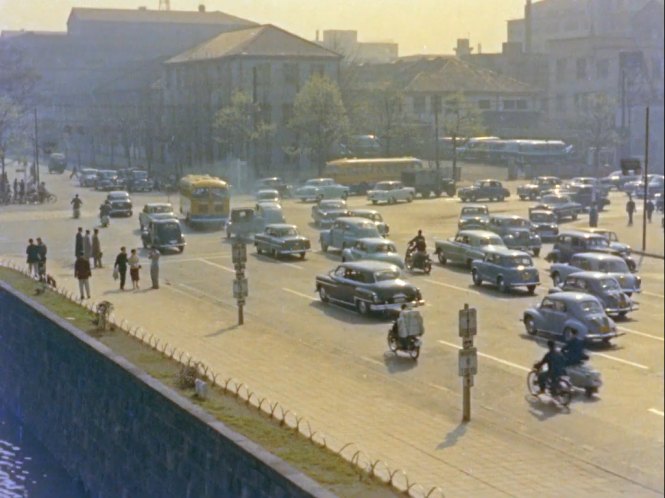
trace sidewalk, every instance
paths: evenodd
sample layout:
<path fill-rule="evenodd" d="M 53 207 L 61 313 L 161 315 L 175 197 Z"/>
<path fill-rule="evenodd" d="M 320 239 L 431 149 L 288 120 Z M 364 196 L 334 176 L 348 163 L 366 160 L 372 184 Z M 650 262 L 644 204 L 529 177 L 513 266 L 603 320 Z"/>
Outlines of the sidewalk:
<path fill-rule="evenodd" d="M 476 406 L 473 423 L 460 426 L 459 397 L 456 393 L 441 392 L 437 400 L 430 400 L 432 389 L 403 389 L 399 382 L 382 383 L 381 372 L 356 363 L 355 358 L 339 353 L 296 344 L 288 338 L 289 331 L 273 329 L 269 318 L 250 311 L 245 316 L 247 326 L 235 327 L 236 309 L 223 304 L 214 306 L 208 297 L 193 297 L 175 286 L 166 284 L 159 290 L 98 295 L 97 300 L 108 299 L 114 303 L 117 316 L 145 329 L 208 365 L 223 378 L 232 377 L 248 385 L 250 389 L 304 417 L 314 429 L 339 446 L 352 441 L 374 461 L 380 459 L 394 469 L 404 469 L 410 481 L 419 483 L 426 492 L 435 486 L 441 487 L 447 497 L 492 496 L 603 496 L 624 494 L 633 497 L 658 495 L 640 485 L 584 461 L 582 455 L 573 451 L 565 453 L 528 432 L 525 427 L 508 427 L 488 409 Z M 94 272 L 93 289 L 116 289 L 109 270 Z M 59 283 L 74 291 L 75 282 L 70 278 L 71 268 L 57 268 Z M 159 298 L 158 307 L 154 307 L 157 293 Z"/>

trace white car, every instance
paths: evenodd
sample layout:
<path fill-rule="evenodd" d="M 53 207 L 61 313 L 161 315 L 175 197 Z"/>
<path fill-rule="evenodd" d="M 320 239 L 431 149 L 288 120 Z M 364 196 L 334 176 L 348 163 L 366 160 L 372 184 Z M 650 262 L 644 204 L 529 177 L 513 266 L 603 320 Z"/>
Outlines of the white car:
<path fill-rule="evenodd" d="M 256 194 L 256 198 L 257 202 L 261 202 L 265 201 L 280 203 L 280 196 L 278 191 L 274 189 L 260 189 Z"/>
<path fill-rule="evenodd" d="M 406 187 L 399 181 L 382 181 L 377 183 L 373 189 L 368 191 L 367 196 L 368 200 L 375 204 L 381 202 L 385 202 L 391 204 L 401 201 L 412 202 L 415 197 L 415 189 L 411 187 Z"/>
<path fill-rule="evenodd" d="M 349 192 L 349 187 L 338 184 L 331 178 L 316 178 L 305 181 L 305 184 L 295 190 L 294 197 L 304 202 L 308 201 L 318 201 L 324 199 L 347 199 Z"/>

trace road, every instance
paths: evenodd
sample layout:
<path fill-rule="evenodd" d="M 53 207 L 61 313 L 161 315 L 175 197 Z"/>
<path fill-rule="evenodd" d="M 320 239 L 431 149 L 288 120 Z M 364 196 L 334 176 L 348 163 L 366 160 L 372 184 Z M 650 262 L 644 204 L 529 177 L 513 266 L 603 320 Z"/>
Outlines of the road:
<path fill-rule="evenodd" d="M 338 445 L 352 441 L 374 460 L 381 459 L 392 468 L 400 468 L 426 489 L 437 485 L 449 496 L 523 496 L 564 494 L 653 496 L 663 494 L 663 365 L 664 361 L 663 260 L 651 258 L 639 259 L 644 291 L 638 298 L 642 309 L 617 324 L 624 333 L 611 349 L 593 349 L 592 365 L 601 371 L 605 383 L 598 398 L 575 397 L 568 412 L 526 396 L 525 379 L 530 366 L 544 354 L 543 342 L 527 337 L 519 320 L 524 309 L 540 300 L 551 285 L 543 258 L 536 259 L 543 283 L 534 297 L 520 291 L 505 296 L 489 286 L 473 287 L 467 269 L 435 264 L 431 274 L 409 276 L 421 289 L 427 304 L 422 310 L 427 329 L 423 351 L 417 363 L 388 353 L 385 339 L 389 321 L 361 317 L 352 311 L 320 303 L 314 291 L 314 275 L 333 269 L 340 255 L 320 253 L 317 230 L 308 222 L 311 205 L 289 200 L 284 202 L 286 218 L 312 239 L 314 250 L 304 262 L 297 259 L 277 261 L 249 250 L 247 267 L 250 290 L 244 327 L 236 327 L 236 305 L 231 296 L 232 268 L 229 245 L 219 232 L 187 232 L 188 246 L 183 254 L 162 257 L 163 286 L 159 291 L 119 292 L 109 270 L 96 270 L 92 280 L 93 298 L 113 301 L 122 316 L 205 363 L 225 377 L 240 379 L 254 390 L 301 415 Z M 50 271 L 60 283 L 74 289 L 72 264 L 75 227 L 93 227 L 103 194 L 79 188 L 66 176 L 43 176 L 60 200 L 46 210 L 31 206 L 11 206 L 0 210 L 0 259 L 23 261 L 27 237 L 42 236 L 50 248 Z M 379 207 L 401 251 L 418 228 L 422 228 L 431 247 L 435 239 L 453 237 L 461 202 L 443 197 L 406 204 Z M 481 358 L 473 390 L 473 420 L 469 425 L 461 425 L 461 385 L 457 373 L 457 312 L 466 302 L 479 310 L 479 330 L 475 341 Z M 101 234 L 107 264 L 122 245 L 139 247 L 137 212 L 145 202 L 167 200 L 163 193 L 134 194 L 135 217 L 114 220 Z M 641 240 L 641 226 L 625 227 L 624 196 L 613 192 L 611 210 L 601 215 L 601 225 L 615 230 L 634 246 Z M 529 203 L 513 199 L 489 205 L 492 212 L 526 214 Z M 73 221 L 67 201 L 77 191 L 84 200 L 82 219 Z M 663 238 L 659 217 L 648 229 L 649 245 L 662 250 Z M 252 205 L 250 197 L 233 197 L 233 205 Z M 365 198 L 350 198 L 350 206 L 366 206 Z M 565 226 L 584 225 L 583 220 Z"/>

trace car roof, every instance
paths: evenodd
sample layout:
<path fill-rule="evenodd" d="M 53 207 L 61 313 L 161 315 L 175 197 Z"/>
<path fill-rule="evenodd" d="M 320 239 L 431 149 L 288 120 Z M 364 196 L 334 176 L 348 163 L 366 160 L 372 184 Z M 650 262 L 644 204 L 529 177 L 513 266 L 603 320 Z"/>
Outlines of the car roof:
<path fill-rule="evenodd" d="M 362 217 L 344 216 L 346 217 L 341 217 L 336 220 L 339 221 L 343 221 L 353 225 L 365 224 L 369 224 L 373 226 L 374 226 L 372 221 Z"/>
<path fill-rule="evenodd" d="M 292 224 L 282 223 L 272 223 L 274 224 L 270 224 L 266 225 L 266 228 L 287 229 L 293 228 L 297 230 L 297 226 Z"/>
<path fill-rule="evenodd" d="M 535 207 L 537 208 L 530 208 L 529 212 L 532 213 L 544 213 L 552 215 L 554 215 L 554 211 L 553 211 L 549 209 L 541 208 Z"/>
<path fill-rule="evenodd" d="M 593 280 L 609 278 L 614 278 L 603 272 L 591 271 L 582 271 L 580 272 L 575 272 L 568 275 L 570 277 L 575 277 L 589 279 Z"/>
<path fill-rule="evenodd" d="M 509 257 L 526 256 L 531 256 L 529 254 L 523 251 L 518 250 L 514 249 L 510 249 L 506 247 L 496 246 L 492 246 L 492 248 L 485 251 L 487 255 L 488 254 L 497 254 L 503 256 Z"/>
<path fill-rule="evenodd" d="M 263 193 L 267 193 L 279 195 L 279 192 L 275 189 L 260 189 L 259 191 L 258 189 L 257 195 Z"/>
<path fill-rule="evenodd" d="M 385 238 L 379 237 L 369 237 L 367 238 L 361 238 L 357 240 L 357 242 L 361 242 L 366 244 L 369 245 L 374 245 L 385 244 L 387 243 L 395 245 L 395 243 L 391 240 Z"/>
<path fill-rule="evenodd" d="M 614 261 L 619 260 L 624 261 L 621 257 L 610 254 L 601 253 L 595 252 L 585 252 L 579 253 L 573 255 L 572 257 L 578 257 L 582 256 L 584 259 L 597 260 L 609 260 Z"/>
<path fill-rule="evenodd" d="M 282 180 L 281 177 L 266 177 L 258 180 L 257 181 L 257 182 L 274 181 L 280 181 Z"/>
<path fill-rule="evenodd" d="M 256 204 L 259 206 L 263 209 L 266 210 L 282 210 L 282 208 L 281 204 L 275 202 L 265 201 L 260 201 Z"/>
<path fill-rule="evenodd" d="M 169 207 L 173 207 L 171 203 L 165 202 L 152 202 L 150 203 L 146 203 L 145 206 L 152 207 L 162 207 L 160 206 Z"/>
<path fill-rule="evenodd" d="M 458 232 L 458 234 L 467 235 L 472 235 L 478 237 L 485 237 L 490 236 L 495 237 L 499 237 L 497 234 L 491 231 L 483 230 L 462 230 Z"/>
<path fill-rule="evenodd" d="M 496 219 L 518 219 L 525 220 L 524 216 L 520 216 L 515 214 L 495 214 L 490 216 L 491 218 Z"/>
<path fill-rule="evenodd" d="M 231 209 L 231 212 L 247 212 L 249 211 L 254 212 L 254 208 L 250 207 L 236 207 Z"/>
<path fill-rule="evenodd" d="M 463 210 L 467 208 L 475 208 L 473 209 L 481 208 L 488 209 L 488 206 L 485 204 L 467 204 L 463 206 L 462 209 Z"/>
<path fill-rule="evenodd" d="M 362 260 L 364 261 L 350 262 L 343 263 L 339 266 L 345 266 L 352 269 L 369 271 L 392 270 L 398 270 L 399 272 L 399 267 L 393 264 L 385 262 L 370 260 Z"/>
<path fill-rule="evenodd" d="M 587 239 L 594 238 L 605 238 L 600 235 L 600 234 L 579 230 L 568 230 L 564 231 L 559 234 L 560 236 L 564 235 L 568 235 L 575 236 Z"/>
<path fill-rule="evenodd" d="M 108 196 L 122 196 L 129 197 L 129 193 L 125 191 L 112 191 L 108 193 Z"/>
<path fill-rule="evenodd" d="M 565 291 L 547 295 L 547 297 L 554 300 L 569 301 L 567 302 L 574 301 L 576 302 L 593 300 L 597 301 L 597 298 L 586 293 L 570 291 Z"/>
<path fill-rule="evenodd" d="M 380 184 L 392 184 L 401 183 L 401 181 L 397 180 L 383 180 L 385 181 L 380 181 L 376 183 L 377 185 Z"/>
<path fill-rule="evenodd" d="M 117 174 L 117 171 L 115 170 L 103 169 L 97 170 L 98 173 L 110 173 Z"/>
<path fill-rule="evenodd" d="M 346 204 L 346 201 L 342 199 L 323 199 L 319 201 L 318 205 L 327 204 Z"/>
<path fill-rule="evenodd" d="M 350 209 L 349 212 L 352 213 L 371 214 L 380 214 L 380 212 L 376 210 L 368 209 Z"/>

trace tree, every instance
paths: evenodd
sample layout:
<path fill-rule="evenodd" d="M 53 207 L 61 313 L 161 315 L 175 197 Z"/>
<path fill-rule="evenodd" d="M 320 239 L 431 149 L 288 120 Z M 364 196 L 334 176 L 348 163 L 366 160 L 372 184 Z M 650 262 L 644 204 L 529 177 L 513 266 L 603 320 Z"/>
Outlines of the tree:
<path fill-rule="evenodd" d="M 443 104 L 444 116 L 444 131 L 448 136 L 465 137 L 479 136 L 485 132 L 485 128 L 482 115 L 478 108 L 467 100 L 463 93 L 457 92 L 446 98 Z"/>
<path fill-rule="evenodd" d="M 341 138 L 346 135 L 349 128 L 349 124 L 345 108 L 341 98 L 340 91 L 336 84 L 324 76 L 314 75 L 303 87 L 297 95 L 294 104 L 294 114 L 291 124 L 292 129 L 298 134 L 303 144 L 311 153 L 320 175 L 322 172 L 331 150 L 334 144 L 338 143 Z"/>
<path fill-rule="evenodd" d="M 20 106 L 7 96 L 0 95 L 0 162 L 3 178 L 5 174 L 5 158 L 9 147 L 19 139 L 19 126 L 22 114 Z"/>
<path fill-rule="evenodd" d="M 597 93 L 589 96 L 579 109 L 579 117 L 572 125 L 576 130 L 585 151 L 590 147 L 593 152 L 593 164 L 594 174 L 598 176 L 600 166 L 599 162 L 600 152 L 603 148 L 612 148 L 620 144 L 621 138 L 615 122 L 616 102 L 605 93 Z"/>

